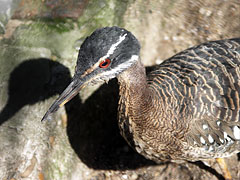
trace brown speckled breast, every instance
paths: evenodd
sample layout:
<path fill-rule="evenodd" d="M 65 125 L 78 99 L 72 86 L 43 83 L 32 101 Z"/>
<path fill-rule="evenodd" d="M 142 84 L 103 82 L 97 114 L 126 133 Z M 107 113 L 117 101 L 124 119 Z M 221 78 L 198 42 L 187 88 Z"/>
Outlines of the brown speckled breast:
<path fill-rule="evenodd" d="M 131 146 L 132 146 L 141 154 L 148 158 L 157 161 L 162 160 L 188 160 L 192 161 L 216 158 L 229 156 L 240 151 L 240 97 L 240 39 L 227 40 L 210 42 L 193 47 L 182 52 L 165 61 L 159 65 L 146 77 L 144 68 L 140 62 L 129 69 L 120 74 L 118 78 L 120 85 L 119 118 L 119 125 L 121 133 Z"/>

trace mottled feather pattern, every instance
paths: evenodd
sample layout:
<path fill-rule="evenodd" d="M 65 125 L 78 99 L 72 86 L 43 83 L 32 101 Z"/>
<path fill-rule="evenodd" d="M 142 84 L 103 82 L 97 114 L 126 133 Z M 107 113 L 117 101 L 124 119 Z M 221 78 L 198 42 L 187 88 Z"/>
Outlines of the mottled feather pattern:
<path fill-rule="evenodd" d="M 145 81 L 143 73 L 137 73 L 141 68 L 141 64 L 131 68 L 119 76 L 120 88 L 120 97 L 119 121 L 121 131 L 126 140 L 133 139 L 130 144 L 140 153 L 146 157 L 155 161 L 170 160 L 182 160 L 186 159 L 194 161 L 201 159 L 208 159 L 228 156 L 240 150 L 240 129 L 239 110 L 240 80 L 239 76 L 240 56 L 240 39 L 230 39 L 205 43 L 186 50 L 166 60 L 161 64 L 154 67 L 154 70 L 149 73 L 147 78 L 148 84 L 149 95 L 141 95 L 142 92 L 147 91 L 142 87 Z M 138 82 L 125 82 L 131 74 L 136 74 Z M 138 92 L 131 92 L 133 88 Z M 129 87 L 133 85 L 137 87 Z"/>
<path fill-rule="evenodd" d="M 155 91 L 156 91 L 159 99 L 163 99 L 161 103 L 172 106 L 175 110 L 175 118 L 174 115 L 170 118 L 177 119 L 176 121 L 188 124 L 189 122 L 189 131 L 185 134 L 188 144 L 189 142 L 192 146 L 205 147 L 206 153 L 211 152 L 215 153 L 219 151 L 223 151 L 222 145 L 227 144 L 239 143 L 239 130 L 240 126 L 239 111 L 240 80 L 239 76 L 240 58 L 240 39 L 232 39 L 230 40 L 218 41 L 205 43 L 186 50 L 165 61 L 154 69 L 156 69 L 149 74 L 149 86 Z M 185 122 L 182 121 L 183 118 Z M 226 133 L 224 137 L 224 132 Z"/>

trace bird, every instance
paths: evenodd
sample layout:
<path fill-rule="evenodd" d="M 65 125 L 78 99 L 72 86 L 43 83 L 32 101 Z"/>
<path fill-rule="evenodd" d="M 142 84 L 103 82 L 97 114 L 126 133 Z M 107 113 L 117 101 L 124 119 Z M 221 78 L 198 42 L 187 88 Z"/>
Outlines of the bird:
<path fill-rule="evenodd" d="M 129 31 L 120 27 L 115 26 L 96 29 L 92 34 L 85 39 L 80 48 L 75 69 L 75 73 L 70 84 L 62 93 L 52 105 L 41 120 L 49 119 L 49 115 L 56 111 L 78 94 L 80 90 L 87 86 L 102 82 L 107 82 L 113 78 L 117 78 L 119 85 L 118 121 L 120 133 L 132 148 L 145 157 L 158 163 L 166 161 L 177 162 L 208 160 L 216 159 L 219 164 L 223 167 L 223 174 L 226 179 L 232 178 L 223 159 L 240 152 L 240 103 L 239 99 L 240 95 L 240 38 L 226 39 L 206 42 L 189 48 L 167 59 L 160 64 L 153 66 L 152 71 L 147 74 L 140 57 L 140 44 L 136 37 Z"/>

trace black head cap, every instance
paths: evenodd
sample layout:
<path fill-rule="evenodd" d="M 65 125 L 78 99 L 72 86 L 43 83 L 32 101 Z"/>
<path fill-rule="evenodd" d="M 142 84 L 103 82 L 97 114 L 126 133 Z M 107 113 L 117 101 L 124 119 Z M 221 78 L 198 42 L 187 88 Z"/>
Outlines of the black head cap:
<path fill-rule="evenodd" d="M 90 36 L 86 38 L 79 51 L 75 75 L 81 75 L 100 61 L 103 61 L 108 58 L 111 62 L 107 69 L 101 68 L 95 68 L 94 70 L 96 74 L 100 73 L 103 71 L 110 71 L 117 67 L 119 68 L 115 71 L 112 71 L 111 77 L 109 79 L 121 72 L 118 69 L 126 69 L 132 65 L 134 61 L 134 57 L 137 60 L 140 52 L 140 45 L 138 41 L 132 33 L 122 28 L 117 27 L 107 27 L 99 29 L 93 32 Z M 122 63 L 122 68 L 120 67 Z"/>

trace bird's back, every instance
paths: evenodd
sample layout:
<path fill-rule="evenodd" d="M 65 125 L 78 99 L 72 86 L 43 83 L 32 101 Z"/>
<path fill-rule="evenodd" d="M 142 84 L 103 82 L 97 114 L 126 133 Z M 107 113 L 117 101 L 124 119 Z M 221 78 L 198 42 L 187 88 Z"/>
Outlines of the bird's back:
<path fill-rule="evenodd" d="M 186 147 L 191 149 L 189 156 L 195 155 L 198 158 L 208 159 L 209 157 L 227 156 L 234 151 L 240 151 L 240 116 L 239 118 L 240 103 L 239 99 L 240 95 L 240 38 L 236 39 L 232 39 L 208 42 L 188 49 L 170 58 L 159 65 L 149 74 L 149 86 L 161 100 L 161 104 L 165 104 L 166 112 L 169 108 L 172 112 L 168 117 L 167 123 L 175 127 L 175 132 L 187 131 L 183 136 L 183 141 L 187 140 Z"/>

